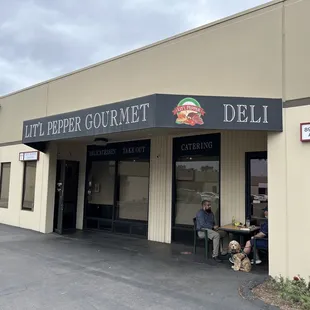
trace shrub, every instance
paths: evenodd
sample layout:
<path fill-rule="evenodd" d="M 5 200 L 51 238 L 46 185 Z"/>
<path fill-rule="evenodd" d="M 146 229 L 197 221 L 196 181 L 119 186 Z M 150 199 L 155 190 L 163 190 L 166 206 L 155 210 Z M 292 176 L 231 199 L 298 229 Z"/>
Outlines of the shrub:
<path fill-rule="evenodd" d="M 307 283 L 304 279 L 299 276 L 295 276 L 292 280 L 282 278 L 284 277 L 280 277 L 273 279 L 271 279 L 271 283 L 272 287 L 278 291 L 283 299 L 287 301 L 299 304 L 303 309 L 310 310 L 310 281 Z"/>

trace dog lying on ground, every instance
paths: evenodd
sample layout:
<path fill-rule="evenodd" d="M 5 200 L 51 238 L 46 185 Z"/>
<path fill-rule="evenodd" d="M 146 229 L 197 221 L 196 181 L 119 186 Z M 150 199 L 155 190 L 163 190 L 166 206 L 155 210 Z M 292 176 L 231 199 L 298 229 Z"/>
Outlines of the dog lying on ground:
<path fill-rule="evenodd" d="M 241 252 L 241 247 L 239 243 L 236 241 L 234 240 L 229 243 L 229 251 L 232 255 L 233 263 L 232 269 L 236 271 L 239 271 L 250 272 L 252 267 L 251 264 L 250 260 L 247 256 L 246 254 Z"/>

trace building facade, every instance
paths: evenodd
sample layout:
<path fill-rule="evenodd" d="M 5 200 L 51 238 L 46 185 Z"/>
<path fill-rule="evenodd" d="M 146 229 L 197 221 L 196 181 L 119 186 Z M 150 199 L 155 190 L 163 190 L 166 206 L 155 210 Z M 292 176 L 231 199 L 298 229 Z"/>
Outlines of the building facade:
<path fill-rule="evenodd" d="M 310 2 L 306 0 L 278 0 L 95 65 L 5 96 L 0 98 L 0 222 L 46 233 L 55 231 L 61 233 L 68 229 L 96 229 L 141 236 L 153 241 L 190 243 L 192 235 L 192 220 L 203 198 L 211 199 L 218 223 L 222 225 L 230 223 L 233 217 L 243 223 L 249 215 L 256 223 L 262 220 L 262 209 L 268 202 L 269 212 L 269 273 L 289 277 L 299 274 L 307 279 L 310 274 L 306 259 L 310 253 L 300 236 L 306 235 L 310 212 L 307 206 L 307 176 L 310 145 L 300 140 L 301 128 L 306 132 L 310 116 L 309 66 L 310 44 L 307 35 Z"/>

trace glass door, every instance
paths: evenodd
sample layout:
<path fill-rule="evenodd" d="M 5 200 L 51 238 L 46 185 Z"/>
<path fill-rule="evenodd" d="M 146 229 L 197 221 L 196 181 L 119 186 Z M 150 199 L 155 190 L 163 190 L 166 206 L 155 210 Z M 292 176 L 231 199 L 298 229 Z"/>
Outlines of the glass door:
<path fill-rule="evenodd" d="M 251 219 L 251 223 L 259 225 L 264 219 L 264 213 L 263 209 L 267 206 L 268 202 L 268 180 L 267 157 L 267 152 L 257 152 L 253 153 L 249 152 L 251 153 L 246 153 L 246 217 Z"/>
<path fill-rule="evenodd" d="M 116 172 L 116 161 L 111 161 L 107 160 L 105 161 L 95 161 L 91 162 L 88 171 L 88 176 L 86 189 L 87 191 L 86 218 L 86 228 L 104 230 L 112 230 L 113 226 L 113 216 L 114 208 Z"/>
<path fill-rule="evenodd" d="M 73 161 L 64 161 L 57 161 L 56 188 L 55 200 L 54 215 L 54 231 L 61 234 L 67 231 L 72 231 L 76 229 L 77 200 L 78 192 L 79 170 L 79 162 Z"/>

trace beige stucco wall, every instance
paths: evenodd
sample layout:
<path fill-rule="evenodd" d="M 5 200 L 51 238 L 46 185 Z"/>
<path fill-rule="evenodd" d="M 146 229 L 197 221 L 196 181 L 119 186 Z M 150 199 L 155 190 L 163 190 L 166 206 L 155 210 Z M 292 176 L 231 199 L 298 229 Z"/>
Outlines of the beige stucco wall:
<path fill-rule="evenodd" d="M 267 135 L 265 132 L 243 131 L 226 131 L 222 133 L 221 146 L 221 207 L 222 211 L 221 216 L 221 223 L 222 225 L 231 223 L 233 215 L 237 221 L 245 223 L 245 152 L 252 152 L 267 151 Z"/>
<path fill-rule="evenodd" d="M 32 149 L 26 146 L 19 144 L 19 145 L 0 147 L 0 163 L 5 162 L 11 162 L 9 202 L 8 208 L 0 208 L 0 223 L 38 231 L 45 233 L 49 233 L 53 231 L 54 206 L 56 174 L 56 168 L 57 160 L 74 160 L 80 162 L 79 177 L 78 202 L 77 209 L 77 221 L 76 228 L 83 229 L 84 192 L 86 165 L 86 144 L 80 143 L 51 143 L 46 154 L 40 152 L 40 158 L 37 163 L 35 189 L 34 211 L 28 211 L 21 210 L 22 200 L 23 176 L 23 162 L 19 162 L 19 152 L 31 151 Z"/>
<path fill-rule="evenodd" d="M 306 0 L 290 0 L 285 2 L 284 13 L 285 36 L 284 41 L 284 64 L 283 62 L 284 78 L 283 82 L 285 86 L 283 90 L 283 98 L 285 101 L 295 99 L 302 98 L 310 96 L 309 80 L 310 72 L 310 63 L 309 59 L 310 51 L 309 29 L 310 25 L 309 17 L 310 7 L 310 1 Z"/>
<path fill-rule="evenodd" d="M 310 144 L 300 142 L 300 133 L 299 126 L 301 122 L 310 122 L 310 106 L 304 106 L 284 109 L 284 125 L 285 131 L 280 134 L 270 134 L 268 138 L 268 151 L 269 201 L 270 235 L 270 271 L 271 275 L 276 276 L 280 275 L 291 278 L 295 275 L 301 274 L 307 281 L 310 274 L 310 268 L 308 262 L 310 251 L 307 241 L 310 214 L 309 203 L 309 187 L 308 176 L 310 172 L 309 157 L 310 159 Z"/>
<path fill-rule="evenodd" d="M 22 141 L 22 126 L 24 120 L 31 119 L 39 117 L 46 116 L 47 90 L 48 85 L 46 84 L 41 86 L 32 88 L 26 91 L 21 92 L 14 95 L 5 97 L 0 99 L 0 143 Z"/>
<path fill-rule="evenodd" d="M 49 176 L 49 155 L 40 153 L 40 160 L 37 162 L 35 188 L 34 211 L 29 211 L 21 210 L 22 202 L 23 180 L 24 163 L 19 161 L 19 152 L 32 150 L 24 145 L 13 145 L 15 146 L 0 147 L 0 162 L 11 162 L 10 187 L 8 208 L 0 208 L 0 222 L 5 224 L 39 231 L 46 232 L 46 218 L 45 213 L 47 202 L 47 187 Z"/>
<path fill-rule="evenodd" d="M 171 217 L 172 211 L 171 207 L 172 201 L 172 138 L 168 136 L 159 136 L 151 139 L 150 171 L 149 207 L 148 232 L 148 239 L 154 241 L 169 243 L 171 242 Z"/>
<path fill-rule="evenodd" d="M 141 96 L 156 93 L 237 96 L 281 97 L 282 83 L 282 61 L 281 57 L 282 45 L 282 17 L 281 4 L 234 19 L 223 24 L 216 25 L 156 46 L 81 72 L 50 83 L 47 113 L 54 114 Z M 193 78 L 188 78 L 189 74 Z"/>
<path fill-rule="evenodd" d="M 310 271 L 307 258 L 309 257 L 310 251 L 305 238 L 308 234 L 308 230 L 310 214 L 308 203 L 309 191 L 307 177 L 310 171 L 309 161 L 310 155 L 310 144 L 300 142 L 300 136 L 299 127 L 301 122 L 310 122 L 310 105 L 287 108 L 283 109 L 283 133 L 268 133 L 268 177 L 269 223 L 269 262 L 270 274 L 275 277 L 280 275 L 291 278 L 299 274 L 309 281 Z M 284 35 L 283 80 L 283 101 L 310 97 L 309 85 L 310 81 L 310 64 L 309 60 L 310 48 L 310 43 L 308 39 L 310 1 L 304 0 L 287 0 L 285 4 L 283 13 L 284 21 Z"/>

